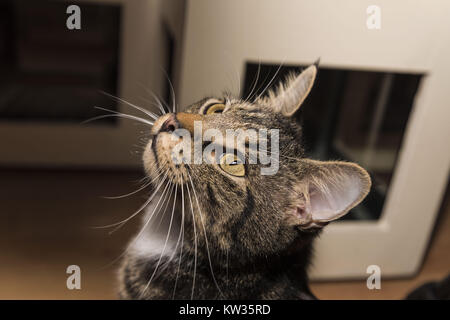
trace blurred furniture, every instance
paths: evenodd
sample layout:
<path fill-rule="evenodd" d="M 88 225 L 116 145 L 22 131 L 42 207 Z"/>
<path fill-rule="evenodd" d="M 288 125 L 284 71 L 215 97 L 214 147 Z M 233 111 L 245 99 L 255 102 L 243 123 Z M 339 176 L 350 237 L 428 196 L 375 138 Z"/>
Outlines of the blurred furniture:
<path fill-rule="evenodd" d="M 151 92 L 165 100 L 169 86 L 167 78 L 173 76 L 172 62 L 178 51 L 181 29 L 183 1 L 139 0 L 133 1 L 115 0 L 59 1 L 8 0 L 0 2 L 0 133 L 1 165 L 19 167 L 108 167 L 138 168 L 140 164 L 138 137 L 144 137 L 149 128 L 121 118 L 109 118 L 84 124 L 82 122 L 96 116 L 109 113 L 94 108 L 99 107 L 143 116 L 128 106 L 100 93 L 103 91 L 154 110 Z M 81 12 L 81 30 L 70 30 L 66 27 L 67 7 L 73 4 L 79 5 Z M 164 70 L 169 70 L 167 77 Z"/>

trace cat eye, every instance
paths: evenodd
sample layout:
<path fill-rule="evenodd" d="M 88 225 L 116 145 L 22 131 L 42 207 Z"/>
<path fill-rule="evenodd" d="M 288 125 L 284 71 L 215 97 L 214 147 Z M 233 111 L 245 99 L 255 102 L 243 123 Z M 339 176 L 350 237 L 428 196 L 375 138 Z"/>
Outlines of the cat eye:
<path fill-rule="evenodd" d="M 228 153 L 226 153 L 221 156 L 219 166 L 220 166 L 222 170 L 231 175 L 241 177 L 245 175 L 245 168 L 243 163 L 242 162 L 236 155 Z"/>
<path fill-rule="evenodd" d="M 214 104 L 210 106 L 207 109 L 205 114 L 208 115 L 218 113 L 222 113 L 225 108 L 225 105 L 223 104 Z"/>

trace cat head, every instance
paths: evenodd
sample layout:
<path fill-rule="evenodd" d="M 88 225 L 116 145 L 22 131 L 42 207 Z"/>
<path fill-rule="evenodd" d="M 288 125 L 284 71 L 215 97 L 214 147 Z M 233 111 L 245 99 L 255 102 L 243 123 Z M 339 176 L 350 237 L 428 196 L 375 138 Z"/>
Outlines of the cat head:
<path fill-rule="evenodd" d="M 305 158 L 302 143 L 302 128 L 295 119 L 295 115 L 310 92 L 317 74 L 317 65 L 312 65 L 297 75 L 291 75 L 275 90 L 252 101 L 237 99 L 227 96 L 220 98 L 206 98 L 188 107 L 182 112 L 165 114 L 156 121 L 152 129 L 152 137 L 145 150 L 143 158 L 146 172 L 155 182 L 155 186 L 168 181 L 177 187 L 179 198 L 184 197 L 184 203 L 177 207 L 178 214 L 182 214 L 187 242 L 202 248 L 209 244 L 209 249 L 218 254 L 228 252 L 236 256 L 248 258 L 280 253 L 298 240 L 305 240 L 328 223 L 341 217 L 360 202 L 369 192 L 371 181 L 368 173 L 357 164 L 339 161 L 318 161 Z M 245 132 L 256 132 L 256 138 L 250 134 L 244 137 L 241 144 L 227 137 L 226 130 Z M 255 149 L 258 161 L 251 163 L 249 159 Z M 270 161 L 263 164 L 260 156 L 263 152 Z M 201 136 L 200 142 L 195 138 L 196 130 Z M 273 169 L 269 174 L 263 172 L 269 167 Z M 260 136 L 258 132 L 267 132 Z M 216 135 L 210 133 L 215 129 Z M 199 159 L 198 148 L 201 154 Z"/>

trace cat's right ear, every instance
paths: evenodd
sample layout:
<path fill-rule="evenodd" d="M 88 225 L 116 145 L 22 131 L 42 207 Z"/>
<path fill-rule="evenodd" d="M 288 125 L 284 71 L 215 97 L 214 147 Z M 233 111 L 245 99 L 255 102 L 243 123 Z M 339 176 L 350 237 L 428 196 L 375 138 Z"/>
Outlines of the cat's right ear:
<path fill-rule="evenodd" d="M 316 78 L 319 60 L 317 62 L 307 68 L 298 75 L 292 75 L 287 78 L 287 80 L 280 84 L 277 90 L 269 92 L 268 101 L 273 107 L 275 111 L 280 112 L 287 117 L 293 116 L 300 108 L 302 104 L 310 92 Z"/>

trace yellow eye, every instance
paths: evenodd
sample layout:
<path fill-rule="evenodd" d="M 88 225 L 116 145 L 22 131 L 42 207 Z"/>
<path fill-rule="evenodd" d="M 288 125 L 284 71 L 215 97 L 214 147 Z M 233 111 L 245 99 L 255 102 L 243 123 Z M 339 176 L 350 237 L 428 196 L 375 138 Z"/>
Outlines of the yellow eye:
<path fill-rule="evenodd" d="M 222 113 L 225 108 L 225 105 L 223 104 L 215 104 L 211 106 L 206 110 L 206 114 L 208 115 L 216 113 Z"/>
<path fill-rule="evenodd" d="M 229 154 L 223 154 L 220 159 L 220 167 L 226 172 L 231 175 L 241 177 L 245 175 L 245 169 L 244 165 L 236 155 L 228 153 Z"/>

